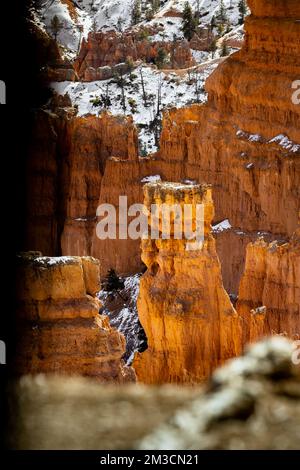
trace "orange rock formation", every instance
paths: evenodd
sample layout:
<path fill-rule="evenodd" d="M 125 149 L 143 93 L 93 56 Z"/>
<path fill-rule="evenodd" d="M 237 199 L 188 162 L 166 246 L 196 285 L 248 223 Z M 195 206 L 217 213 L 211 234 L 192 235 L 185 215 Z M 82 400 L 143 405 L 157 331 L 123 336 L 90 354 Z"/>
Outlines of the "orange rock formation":
<path fill-rule="evenodd" d="M 208 104 L 167 111 L 164 118 L 160 152 L 150 159 L 137 159 L 137 136 L 133 124 L 123 119 L 107 117 L 101 120 L 95 117 L 75 118 L 67 126 L 62 118 L 54 119 L 46 113 L 39 121 L 34 136 L 42 136 L 34 143 L 31 171 L 35 176 L 29 183 L 29 231 L 25 249 L 39 249 L 48 255 L 63 253 L 67 255 L 90 254 L 100 259 L 104 272 L 113 266 L 121 273 L 129 273 L 140 269 L 139 241 L 125 240 L 99 242 L 95 237 L 95 217 L 98 201 L 118 204 L 118 195 L 129 195 L 129 204 L 143 201 L 141 181 L 145 175 L 158 174 L 166 181 L 180 181 L 185 178 L 198 181 L 206 181 L 214 186 L 215 223 L 228 218 L 233 228 L 217 235 L 217 250 L 221 261 L 224 284 L 228 291 L 237 293 L 239 281 L 243 271 L 247 244 L 257 238 L 258 232 L 268 232 L 268 242 L 278 238 L 287 240 L 296 229 L 300 204 L 300 106 L 292 102 L 292 84 L 300 75 L 299 51 L 300 23 L 298 2 L 248 0 L 252 11 L 246 22 L 246 39 L 243 49 L 224 61 L 207 81 Z"/>
<path fill-rule="evenodd" d="M 240 320 L 229 299 L 222 282 L 220 263 L 216 253 L 215 242 L 210 232 L 210 226 L 214 213 L 211 188 L 204 184 L 195 186 L 170 183 L 148 183 L 144 188 L 146 208 L 150 211 L 152 203 L 161 208 L 164 203 L 170 207 L 175 204 L 192 204 L 193 212 L 190 224 L 195 230 L 196 204 L 204 204 L 204 241 L 190 240 L 184 236 L 181 240 L 174 238 L 174 224 L 170 239 L 163 239 L 164 231 L 161 211 L 158 218 L 149 218 L 149 225 L 153 227 L 158 226 L 161 232 L 160 240 L 146 239 L 142 241 L 142 258 L 147 267 L 147 271 L 141 280 L 138 304 L 139 317 L 148 338 L 148 349 L 135 357 L 134 366 L 138 380 L 145 383 L 154 384 L 167 382 L 188 383 L 197 383 L 205 379 L 219 363 L 238 354 L 241 349 L 241 327 Z"/>
<path fill-rule="evenodd" d="M 105 77 L 103 74 L 107 71 L 102 67 L 108 67 L 117 66 L 116 71 L 120 68 L 120 64 L 125 63 L 129 58 L 134 61 L 140 60 L 144 60 L 149 63 L 154 62 L 157 57 L 160 48 L 171 54 L 171 61 L 170 66 L 173 68 L 186 68 L 195 65 L 188 42 L 184 40 L 175 43 L 159 42 L 151 42 L 144 36 L 150 33 L 155 34 L 155 31 L 143 31 L 134 32 L 126 32 L 120 33 L 115 31 L 90 33 L 87 40 L 83 40 L 79 55 L 75 63 L 75 68 L 80 78 L 85 81 L 97 80 L 111 77 L 115 74 L 113 70 Z"/>
<path fill-rule="evenodd" d="M 100 118 L 93 116 L 81 118 L 74 116 L 74 112 L 67 115 L 66 109 L 56 108 L 53 112 L 41 111 L 34 115 L 32 144 L 29 149 L 29 157 L 27 167 L 27 219 L 28 219 L 25 249 L 39 250 L 49 256 L 64 254 L 71 255 L 91 255 L 91 244 L 96 224 L 95 219 L 102 179 L 104 173 L 107 160 L 113 156 L 126 160 L 137 159 L 137 134 L 131 118 L 114 117 L 109 114 L 103 113 Z"/>
<path fill-rule="evenodd" d="M 125 382 L 134 381 L 134 373 L 132 369 L 125 366 L 122 360 L 122 356 L 125 350 L 125 341 L 122 335 L 116 330 L 110 327 L 108 319 L 99 315 L 100 301 L 94 296 L 100 290 L 99 261 L 89 257 L 71 257 L 53 258 L 41 257 L 39 253 L 28 253 L 18 258 L 17 285 L 18 300 L 17 311 L 17 323 L 18 335 L 16 356 L 14 370 L 17 375 L 22 374 L 53 373 L 65 375 L 79 375 L 92 377 L 101 382 Z"/>
<path fill-rule="evenodd" d="M 207 80 L 208 102 L 205 106 L 197 105 L 179 110 L 175 109 L 165 114 L 161 143 L 161 158 L 169 163 L 181 162 L 183 166 L 182 174 L 186 177 L 213 184 L 217 221 L 229 219 L 235 230 L 227 236 L 236 238 L 236 256 L 238 245 L 244 245 L 235 262 L 243 268 L 245 243 L 240 242 L 241 237 L 251 237 L 259 231 L 269 232 L 277 236 L 291 237 L 297 226 L 300 203 L 300 107 L 292 102 L 292 83 L 300 76 L 300 43 L 299 2 L 268 1 L 250 0 L 249 5 L 252 11 L 245 24 L 246 36 L 244 47 L 221 64 Z M 220 254 L 226 287 L 236 290 L 241 270 L 231 268 L 233 261 L 229 253 L 222 250 Z M 229 280 L 226 275 L 230 271 L 236 277 Z"/>
<path fill-rule="evenodd" d="M 237 310 L 244 319 L 244 342 L 255 341 L 263 336 L 274 334 L 283 334 L 295 339 L 300 339 L 300 230 L 298 229 L 289 242 L 281 245 L 276 242 L 269 244 L 261 239 L 247 247 L 245 271 L 241 280 Z"/>

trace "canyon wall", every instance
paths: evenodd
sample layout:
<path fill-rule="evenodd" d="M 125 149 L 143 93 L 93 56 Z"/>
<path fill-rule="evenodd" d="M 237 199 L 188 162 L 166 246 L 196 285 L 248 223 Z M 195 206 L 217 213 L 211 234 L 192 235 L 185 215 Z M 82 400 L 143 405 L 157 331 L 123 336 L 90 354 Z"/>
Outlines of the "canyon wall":
<path fill-rule="evenodd" d="M 272 334 L 283 334 L 295 339 L 300 339 L 300 230 L 298 229 L 288 243 L 282 244 L 275 242 L 268 244 L 262 239 L 247 245 L 245 271 L 241 280 L 237 310 L 244 320 L 244 342 L 255 341 L 260 338 Z"/>
<path fill-rule="evenodd" d="M 247 240 L 261 232 L 266 232 L 267 236 L 287 239 L 296 230 L 300 205 L 300 106 L 292 102 L 292 84 L 300 76 L 300 41 L 299 6 L 297 2 L 285 2 L 269 1 L 265 9 L 265 2 L 254 0 L 248 3 L 253 12 L 245 21 L 246 36 L 243 48 L 223 62 L 206 81 L 208 96 L 207 104 L 172 110 L 165 114 L 162 133 L 160 158 L 170 164 L 175 161 L 183 163 L 185 178 L 208 182 L 213 185 L 217 222 L 228 218 L 234 230 L 227 232 L 232 246 L 232 236 L 236 238 L 234 251 L 240 246 L 238 265 L 243 266 L 245 253 L 244 249 L 245 243 L 240 241 L 245 235 Z M 239 272 L 231 273 L 234 277 L 228 282 L 226 267 L 224 281 L 231 291 L 237 291 Z M 220 251 L 221 260 L 227 262 Z"/>
<path fill-rule="evenodd" d="M 139 319 L 145 331 L 148 342 L 148 349 L 142 353 L 138 353 L 134 361 L 134 366 L 138 381 L 150 384 L 169 382 L 182 383 L 198 383 L 208 377 L 216 366 L 231 357 L 238 355 L 241 351 L 242 332 L 240 319 L 232 306 L 228 295 L 223 286 L 220 263 L 216 252 L 215 241 L 211 234 L 211 224 L 214 214 L 211 188 L 205 184 L 195 185 L 168 183 L 149 183 L 144 186 L 145 199 L 144 203 L 150 214 L 152 204 L 156 204 L 160 210 L 159 214 L 149 217 L 149 230 L 158 228 L 160 235 L 158 240 L 147 238 L 142 240 L 142 258 L 148 269 L 141 279 L 138 306 Z M 197 205 L 203 204 L 204 220 L 204 234 L 203 241 L 197 240 L 195 233 L 192 239 L 184 232 L 180 240 L 176 235 L 176 221 L 179 215 L 173 214 L 171 224 L 171 234 L 169 239 L 164 239 L 168 229 L 162 222 L 162 208 L 164 204 L 171 209 L 174 204 L 182 208 L 186 204 L 191 204 L 191 213 L 179 220 L 183 230 L 185 224 L 196 230 Z"/>
<path fill-rule="evenodd" d="M 35 144 L 31 147 L 29 188 L 27 221 L 29 225 L 25 249 L 40 249 L 47 255 L 60 254 L 73 255 L 90 254 L 100 259 L 103 272 L 114 266 L 120 273 L 131 273 L 141 269 L 138 240 L 113 240 L 99 241 L 95 235 L 96 209 L 99 202 L 114 203 L 118 208 L 118 195 L 128 195 L 128 203 L 143 202 L 142 179 L 146 176 L 159 174 L 164 181 L 193 180 L 212 184 L 214 189 L 215 216 L 214 223 L 229 219 L 231 228 L 216 235 L 217 249 L 221 261 L 224 284 L 228 291 L 236 294 L 243 269 L 247 244 L 263 234 L 267 241 L 287 240 L 296 229 L 300 207 L 300 106 L 292 102 L 292 83 L 299 78 L 300 70 L 300 37 L 299 6 L 297 2 L 282 2 L 253 0 L 248 3 L 253 13 L 245 20 L 246 39 L 242 50 L 225 60 L 207 80 L 208 103 L 167 111 L 164 116 L 160 152 L 147 159 L 138 158 L 137 135 L 132 123 L 125 118 L 97 117 L 72 118 L 66 121 L 56 111 L 44 112 L 37 118 L 34 134 Z M 82 56 L 96 60 L 91 51 Z"/>
<path fill-rule="evenodd" d="M 40 253 L 31 252 L 19 256 L 17 260 L 17 314 L 16 318 L 17 346 L 13 368 L 13 372 L 18 375 L 45 373 L 88 376 L 100 382 L 113 382 L 122 383 L 134 381 L 135 377 L 133 370 L 125 366 L 122 359 L 125 349 L 125 339 L 118 331 L 110 327 L 107 317 L 99 316 L 100 301 L 95 297 L 100 288 L 100 276 L 99 261 L 89 257 L 66 257 L 56 258 L 42 257 Z"/>
<path fill-rule="evenodd" d="M 148 63 L 155 63 L 160 49 L 164 50 L 166 54 L 170 53 L 170 61 L 169 68 L 186 68 L 195 65 L 195 64 L 188 41 L 183 40 L 175 42 L 152 42 L 147 37 L 150 33 L 154 34 L 155 32 L 150 30 L 143 29 L 139 31 L 129 32 L 118 32 L 114 31 L 90 33 L 87 40 L 83 40 L 80 51 L 75 63 L 75 68 L 80 78 L 84 81 L 100 80 L 110 78 L 122 70 L 121 63 L 123 66 L 123 73 L 129 60 L 135 62 L 139 60 L 143 60 Z M 168 68 L 167 63 L 164 67 Z"/>
<path fill-rule="evenodd" d="M 66 107 L 67 101 L 49 110 L 40 110 L 32 115 L 33 129 L 28 152 L 27 169 L 27 220 L 24 249 L 39 250 L 49 256 L 64 254 L 73 255 L 90 255 L 92 239 L 96 224 L 96 212 L 98 204 L 102 178 L 107 160 L 113 156 L 126 160 L 137 159 L 137 134 L 131 118 L 114 117 L 105 113 L 100 117 L 92 116 L 78 118 L 74 108 Z"/>

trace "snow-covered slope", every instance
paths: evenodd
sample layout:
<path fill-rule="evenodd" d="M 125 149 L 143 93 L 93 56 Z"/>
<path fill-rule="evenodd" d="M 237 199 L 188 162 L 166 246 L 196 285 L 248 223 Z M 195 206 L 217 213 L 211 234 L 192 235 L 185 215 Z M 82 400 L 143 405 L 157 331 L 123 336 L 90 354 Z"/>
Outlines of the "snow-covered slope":
<path fill-rule="evenodd" d="M 216 62 L 212 61 L 199 73 L 195 68 L 179 77 L 175 72 L 167 73 L 158 70 L 154 67 L 142 66 L 141 69 L 145 85 L 145 90 L 148 97 L 148 106 L 144 103 L 141 83 L 140 68 L 135 70 L 131 77 L 128 75 L 124 86 L 126 110 L 124 114 L 132 114 L 134 121 L 140 130 L 139 134 L 140 142 L 140 150 L 143 155 L 156 151 L 155 138 L 151 125 L 156 115 L 158 106 L 158 96 L 159 88 L 161 93 L 160 118 L 162 110 L 168 107 L 181 107 L 194 102 L 203 102 L 207 99 L 204 87 L 205 80 L 217 66 Z M 109 95 L 111 104 L 106 108 L 114 114 L 123 114 L 124 110 L 122 105 L 121 90 L 115 79 L 107 80 L 85 83 L 75 82 L 61 82 L 52 84 L 53 89 L 60 95 L 69 94 L 73 104 L 78 106 L 78 112 L 80 116 L 90 113 L 96 115 L 104 109 L 98 101 L 102 96 Z"/>
<path fill-rule="evenodd" d="M 118 294 L 112 294 L 104 290 L 100 290 L 99 297 L 103 304 L 103 307 L 101 313 L 108 316 L 110 321 L 111 326 L 117 328 L 120 332 L 124 334 L 126 341 L 126 352 L 124 356 L 125 362 L 130 366 L 134 357 L 134 353 L 144 347 L 146 343 L 146 337 L 139 321 L 136 305 L 139 291 L 140 278 L 140 274 L 135 275 L 123 278 L 124 284 L 124 289 L 120 290 Z"/>
<path fill-rule="evenodd" d="M 37 23 L 47 30 L 49 34 L 54 35 L 50 24 L 56 15 L 63 26 L 59 32 L 57 38 L 58 42 L 66 49 L 65 53 L 71 58 L 76 56 L 82 40 L 91 30 L 124 30 L 131 27 L 132 17 L 132 11 L 134 0 L 37 0 L 35 4 Z M 146 26 L 160 26 L 161 32 L 151 40 L 171 41 L 175 35 L 178 39 L 182 37 L 182 18 L 174 16 L 170 12 L 175 11 L 182 12 L 187 0 L 161 0 L 161 7 L 150 21 L 145 19 L 152 3 L 152 0 L 141 0 L 141 21 L 135 28 Z M 204 26 L 210 24 L 212 17 L 218 15 L 220 0 L 188 0 L 195 13 L 199 7 L 200 24 Z M 232 29 L 237 28 L 239 19 L 238 0 L 224 0 L 226 14 Z"/>

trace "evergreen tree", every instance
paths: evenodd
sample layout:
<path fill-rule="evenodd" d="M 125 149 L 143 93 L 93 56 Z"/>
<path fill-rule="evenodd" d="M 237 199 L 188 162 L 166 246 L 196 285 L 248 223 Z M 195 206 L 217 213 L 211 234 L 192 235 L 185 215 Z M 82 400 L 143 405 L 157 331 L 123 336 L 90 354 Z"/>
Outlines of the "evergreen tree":
<path fill-rule="evenodd" d="M 214 38 L 211 43 L 209 49 L 210 53 L 211 51 L 212 57 L 213 59 L 215 54 L 215 53 L 217 49 L 217 42 L 216 38 Z"/>
<path fill-rule="evenodd" d="M 155 13 L 159 10 L 161 2 L 159 1 L 161 0 L 151 0 L 152 5 L 151 6 L 153 13 Z"/>
<path fill-rule="evenodd" d="M 50 27 L 55 40 L 56 41 L 57 41 L 57 37 L 63 26 L 63 25 L 59 19 L 57 15 L 56 15 L 52 18 L 51 22 Z"/>
<path fill-rule="evenodd" d="M 247 12 L 247 8 L 246 1 L 244 0 L 240 0 L 238 6 L 238 7 L 240 14 L 239 23 L 242 24 L 244 23 L 244 19 Z"/>
<path fill-rule="evenodd" d="M 224 0 L 220 0 L 218 16 L 218 19 L 223 23 L 224 23 L 228 20 L 227 19 L 226 9 L 224 4 Z"/>
<path fill-rule="evenodd" d="M 226 41 L 223 41 L 221 52 L 221 56 L 224 57 L 228 56 L 229 54 L 229 49 L 227 45 Z"/>
<path fill-rule="evenodd" d="M 162 68 L 166 61 L 167 55 L 166 50 L 163 48 L 159 48 L 158 51 L 157 58 L 156 56 L 155 62 L 158 67 L 158 68 Z"/>
<path fill-rule="evenodd" d="M 123 301 L 124 299 L 122 296 L 119 291 L 124 289 L 125 285 L 125 282 L 119 277 L 114 269 L 110 269 L 108 272 L 107 277 L 104 279 L 103 284 L 103 289 L 111 294 L 115 295 L 116 294 L 120 296 Z"/>
<path fill-rule="evenodd" d="M 196 30 L 197 25 L 197 21 L 193 14 L 190 4 L 186 2 L 184 7 L 183 16 L 182 33 L 183 32 L 185 38 L 190 41 L 192 38 Z"/>
<path fill-rule="evenodd" d="M 210 27 L 211 25 L 211 32 L 217 25 L 217 24 L 215 16 L 212 16 L 211 22 Z"/>
<path fill-rule="evenodd" d="M 132 25 L 135 25 L 141 21 L 141 0 L 134 0 L 131 16 Z"/>

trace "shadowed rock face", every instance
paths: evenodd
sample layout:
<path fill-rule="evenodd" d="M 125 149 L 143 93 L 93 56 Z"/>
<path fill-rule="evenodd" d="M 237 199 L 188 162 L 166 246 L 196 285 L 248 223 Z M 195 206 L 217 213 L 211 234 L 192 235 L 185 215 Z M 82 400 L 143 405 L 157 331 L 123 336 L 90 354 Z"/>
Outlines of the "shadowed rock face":
<path fill-rule="evenodd" d="M 43 257 L 37 253 L 27 253 L 18 258 L 17 279 L 17 292 L 18 296 L 17 311 L 17 350 L 12 372 L 18 375 L 26 374 L 53 373 L 61 375 L 79 375 L 92 377 L 100 382 L 114 382 L 121 383 L 135 380 L 133 369 L 124 366 L 122 359 L 125 350 L 125 341 L 122 335 L 116 330 L 110 327 L 107 317 L 99 316 L 100 302 L 95 296 L 100 288 L 99 261 L 89 257 L 69 257 L 53 258 Z"/>
<path fill-rule="evenodd" d="M 160 210 L 158 217 L 149 217 L 149 226 L 153 228 L 158 227 L 160 231 L 160 240 L 142 239 L 142 259 L 148 270 L 141 279 L 138 306 L 139 317 L 146 334 L 149 348 L 135 358 L 134 365 L 138 381 L 151 384 L 171 382 L 182 383 L 198 383 L 204 380 L 219 363 L 240 353 L 242 333 L 240 320 L 229 299 L 222 282 L 220 263 L 216 253 L 215 242 L 211 234 L 211 223 L 214 213 L 211 188 L 204 184 L 196 185 L 165 183 L 148 183 L 144 189 L 145 198 L 144 203 L 149 212 L 155 203 Z M 189 240 L 184 232 L 180 241 L 174 234 L 175 228 L 174 215 L 171 224 L 170 240 L 162 238 L 166 235 L 162 219 L 162 206 L 169 207 L 176 205 L 183 207 L 188 204 L 192 207 L 191 219 L 187 220 L 186 215 L 183 210 L 182 226 L 188 223 L 195 231 L 197 205 L 203 204 L 204 222 L 204 239 L 202 243 L 195 239 Z"/>
<path fill-rule="evenodd" d="M 102 387 L 87 380 L 75 378 L 60 378 L 40 376 L 23 378 L 10 390 L 9 403 L 11 414 L 9 447 L 16 449 L 203 449 L 298 449 L 300 444 L 299 426 L 300 414 L 300 382 L 299 367 L 291 364 L 292 345 L 282 338 L 277 337 L 254 346 L 243 356 L 228 363 L 222 368 L 217 370 L 205 388 L 128 386 L 124 387 Z"/>

